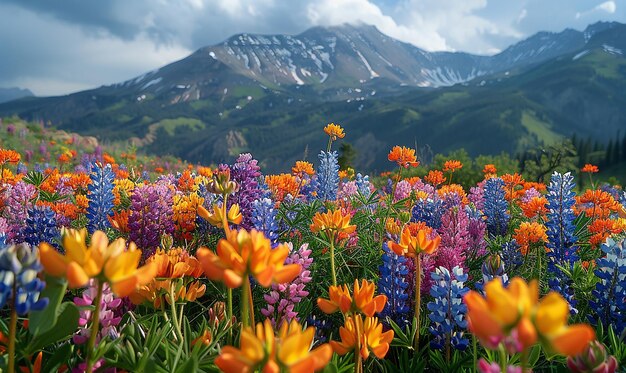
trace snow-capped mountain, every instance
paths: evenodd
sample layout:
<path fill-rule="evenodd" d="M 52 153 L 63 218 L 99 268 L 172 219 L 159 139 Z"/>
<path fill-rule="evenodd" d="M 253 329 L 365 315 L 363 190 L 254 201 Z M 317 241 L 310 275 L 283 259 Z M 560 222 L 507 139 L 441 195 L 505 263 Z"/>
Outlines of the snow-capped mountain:
<path fill-rule="evenodd" d="M 126 87 L 131 86 L 142 91 L 154 92 L 173 89 L 184 91 L 179 99 L 186 100 L 202 96 L 203 91 L 210 89 L 227 89 L 233 78 L 237 84 L 250 84 L 255 82 L 265 87 L 297 86 L 310 85 L 326 88 L 350 87 L 377 79 L 384 85 L 396 85 L 437 88 L 467 82 L 479 77 L 518 68 L 524 68 L 583 48 L 595 33 L 614 27 L 617 23 L 598 23 L 590 26 L 584 32 L 568 29 L 559 33 L 541 32 L 508 48 L 495 56 L 481 56 L 460 52 L 429 52 L 385 35 L 374 26 L 360 25 L 347 25 L 331 27 L 315 27 L 297 35 L 266 35 L 242 34 L 236 35 L 217 45 L 201 48 L 185 59 L 121 84 Z"/>

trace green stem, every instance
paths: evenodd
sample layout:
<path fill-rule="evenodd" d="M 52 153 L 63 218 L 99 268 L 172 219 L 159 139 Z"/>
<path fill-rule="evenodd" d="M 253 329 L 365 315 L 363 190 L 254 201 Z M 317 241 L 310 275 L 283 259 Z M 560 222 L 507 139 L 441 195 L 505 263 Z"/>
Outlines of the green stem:
<path fill-rule="evenodd" d="M 327 152 L 330 152 L 332 143 L 332 136 L 329 136 L 329 141 L 327 147 Z"/>
<path fill-rule="evenodd" d="M 521 363 L 522 373 L 526 373 L 528 368 L 529 368 L 528 363 L 528 349 L 524 349 L 522 352 L 521 359 Z"/>
<path fill-rule="evenodd" d="M 176 308 L 175 295 L 174 289 L 177 283 L 172 282 L 170 286 L 169 292 L 171 312 L 172 316 L 172 322 L 174 326 L 175 331 L 176 339 L 182 343 L 183 339 L 182 331 L 180 327 L 180 324 Z"/>
<path fill-rule="evenodd" d="M 15 373 L 15 342 L 16 336 L 17 318 L 17 314 L 15 306 L 16 289 L 16 285 L 14 280 L 13 287 L 13 293 L 11 311 L 10 317 L 9 332 L 9 337 L 8 353 L 9 357 L 8 366 L 8 373 Z"/>
<path fill-rule="evenodd" d="M 87 364 L 86 373 L 93 373 L 93 366 L 95 362 L 93 358 L 93 354 L 95 345 L 96 338 L 99 331 L 99 320 L 104 281 L 97 280 L 98 284 L 96 298 L 94 303 L 95 307 L 92 315 L 90 336 L 88 341 L 87 348 L 87 359 L 86 357 Z"/>
<path fill-rule="evenodd" d="M 330 251 L 331 269 L 333 285 L 333 286 L 337 286 L 336 274 L 334 252 L 334 237 L 330 240 Z"/>
<path fill-rule="evenodd" d="M 241 319 L 243 328 L 250 326 L 250 309 L 249 299 L 250 285 L 249 276 L 246 274 L 244 274 L 242 289 L 241 304 Z"/>
<path fill-rule="evenodd" d="M 501 344 L 499 348 L 500 354 L 500 360 L 501 372 L 503 373 L 507 373 L 507 366 L 508 360 L 506 351 L 503 345 Z"/>
<path fill-rule="evenodd" d="M 227 315 L 229 328 L 228 335 L 228 344 L 232 346 L 233 340 L 233 327 L 232 323 L 233 315 L 233 292 L 231 288 L 227 288 Z"/>
<path fill-rule="evenodd" d="M 472 335 L 473 351 L 473 366 L 472 371 L 475 373 L 476 373 L 477 369 L 477 364 L 478 360 L 477 355 L 477 340 L 475 335 Z"/>
<path fill-rule="evenodd" d="M 251 325 L 254 329 L 255 325 L 254 307 L 253 298 L 252 296 L 251 283 L 252 282 L 248 281 L 248 297 L 250 316 Z"/>
<path fill-rule="evenodd" d="M 361 341 L 361 334 L 359 321 L 362 320 L 360 315 L 353 315 L 356 332 L 356 337 L 357 335 L 355 350 L 354 349 L 355 359 L 355 366 L 354 373 L 362 373 L 363 371 L 362 357 L 360 353 L 361 349 L 360 343 Z M 358 322 L 357 320 L 358 317 Z"/>
<path fill-rule="evenodd" d="M 415 311 L 416 327 L 416 331 L 414 339 L 414 350 L 417 352 L 419 348 L 420 321 L 421 291 L 421 263 L 420 258 L 418 253 L 415 258 Z"/>

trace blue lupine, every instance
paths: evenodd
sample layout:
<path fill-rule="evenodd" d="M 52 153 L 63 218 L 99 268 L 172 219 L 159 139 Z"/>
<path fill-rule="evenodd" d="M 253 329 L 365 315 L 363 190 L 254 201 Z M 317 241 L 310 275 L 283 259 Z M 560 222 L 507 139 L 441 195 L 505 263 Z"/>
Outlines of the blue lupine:
<path fill-rule="evenodd" d="M 383 264 L 379 267 L 380 275 L 377 287 L 380 293 L 387 296 L 387 302 L 383 310 L 380 314 L 381 318 L 389 317 L 397 324 L 403 328 L 409 324 L 410 315 L 409 298 L 409 285 L 406 279 L 408 274 L 408 270 L 406 264 L 407 259 L 403 256 L 398 256 L 388 248 L 387 243 L 383 241 L 383 251 L 382 258 Z"/>
<path fill-rule="evenodd" d="M 595 324 L 598 319 L 606 327 L 611 325 L 616 333 L 616 335 L 620 335 L 626 327 L 626 238 L 618 242 L 609 237 L 606 242 L 601 245 L 601 249 L 607 256 L 596 261 L 596 269 L 594 272 L 600 280 L 596 283 L 596 287 L 592 293 L 592 297 L 589 303 L 590 307 L 594 314 L 588 315 L 590 322 Z"/>
<path fill-rule="evenodd" d="M 368 175 L 363 176 L 361 173 L 357 173 L 355 180 L 358 191 L 365 197 L 369 197 L 372 193 L 370 188 L 371 186 Z"/>
<path fill-rule="evenodd" d="M 510 272 L 516 269 L 523 264 L 523 259 L 522 255 L 520 251 L 520 247 L 516 240 L 512 239 L 513 240 L 503 243 L 501 247 L 502 249 L 501 256 L 504 263 L 506 272 Z"/>
<path fill-rule="evenodd" d="M 266 237 L 270 239 L 272 245 L 277 244 L 278 239 L 278 235 L 277 212 L 274 206 L 274 202 L 269 198 L 264 198 L 253 201 L 253 207 L 251 219 L 253 225 L 255 229 L 264 233 Z"/>
<path fill-rule="evenodd" d="M 336 200 L 337 196 L 339 181 L 338 170 L 339 172 L 338 155 L 337 151 L 327 152 L 321 151 L 319 155 L 320 163 L 317 174 L 318 174 L 318 181 L 319 185 L 317 193 L 317 198 L 321 200 L 327 200 L 332 201 Z"/>
<path fill-rule="evenodd" d="M 113 183 L 115 176 L 110 165 L 103 166 L 95 163 L 91 170 L 90 176 L 91 182 L 88 188 L 89 192 L 88 198 L 89 202 L 86 215 L 88 219 L 87 229 L 91 233 L 97 230 L 104 230 L 111 226 L 108 217 L 112 215 L 114 206 Z"/>
<path fill-rule="evenodd" d="M 551 289 L 561 294 L 568 301 L 572 313 L 578 313 L 575 308 L 576 302 L 573 297 L 572 280 L 558 266 L 571 269 L 574 262 L 578 259 L 576 253 L 577 248 L 576 244 L 577 238 L 574 233 L 575 229 L 574 221 L 576 217 L 572 208 L 575 203 L 574 178 L 570 173 L 562 174 L 555 172 L 551 177 L 551 181 L 547 189 L 548 211 L 546 224 L 548 241 L 546 245 L 550 250 L 547 254 L 548 259 L 549 285 Z"/>
<path fill-rule="evenodd" d="M 412 216 L 411 221 L 416 222 L 423 222 L 430 227 L 438 230 L 441 226 L 442 217 L 445 211 L 444 205 L 444 201 L 436 197 L 432 198 L 422 199 L 416 202 L 412 210 Z"/>
<path fill-rule="evenodd" d="M 28 210 L 28 215 L 26 219 L 25 226 L 23 233 L 22 241 L 34 246 L 38 246 L 41 242 L 46 242 L 58 248 L 56 242 L 60 235 L 60 231 L 56 223 L 55 214 L 49 206 L 34 206 Z"/>
<path fill-rule="evenodd" d="M 463 332 L 467 327 L 467 321 L 464 316 L 467 312 L 467 307 L 463 302 L 463 296 L 470 290 L 463 285 L 469 276 L 463 273 L 463 269 L 457 266 L 453 268 L 451 273 L 444 267 L 440 267 L 431 273 L 433 284 L 430 291 L 433 300 L 427 304 L 431 323 L 429 330 L 434 337 L 431 341 L 431 347 L 437 349 L 442 349 L 450 344 L 456 349 L 461 350 L 465 350 L 469 343 Z"/>
<path fill-rule="evenodd" d="M 510 217 L 507 210 L 508 206 L 507 202 L 505 198 L 504 181 L 500 178 L 491 178 L 485 183 L 484 198 L 484 207 L 483 211 L 487 218 L 487 229 L 489 234 L 493 236 L 504 235 L 507 231 L 508 224 Z"/>
<path fill-rule="evenodd" d="M 0 309 L 9 302 L 14 307 L 18 315 L 26 315 L 32 310 L 36 311 L 44 309 L 48 303 L 48 298 L 40 298 L 40 292 L 45 288 L 45 283 L 38 278 L 38 273 L 42 270 L 37 251 L 38 249 L 27 244 L 10 245 L 0 247 Z M 12 294 L 15 287 L 16 294 Z"/>

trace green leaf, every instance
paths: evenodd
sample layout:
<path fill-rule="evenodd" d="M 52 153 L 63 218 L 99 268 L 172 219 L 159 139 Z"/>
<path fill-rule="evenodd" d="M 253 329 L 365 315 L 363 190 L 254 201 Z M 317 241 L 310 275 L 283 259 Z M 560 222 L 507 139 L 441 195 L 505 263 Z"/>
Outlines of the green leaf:
<path fill-rule="evenodd" d="M 66 292 L 67 283 L 64 279 L 48 276 L 45 277 L 46 286 L 40 296 L 41 298 L 46 297 L 50 300 L 48 305 L 43 311 L 34 311 L 30 313 L 28 330 L 31 334 L 36 337 L 50 330 L 56 325 L 58 316 L 60 312 L 59 308 Z"/>
<path fill-rule="evenodd" d="M 198 371 L 198 362 L 196 356 L 192 355 L 185 363 L 179 366 L 178 367 L 175 372 L 177 373 L 194 372 Z"/>
<path fill-rule="evenodd" d="M 73 335 L 78 327 L 79 315 L 78 308 L 72 303 L 66 302 L 60 305 L 57 321 L 53 328 L 49 329 L 48 331 L 35 336 L 26 349 L 27 354 L 32 354 L 41 349 L 52 344 L 65 339 Z"/>
<path fill-rule="evenodd" d="M 322 372 L 325 373 L 338 373 L 339 371 L 338 367 L 337 366 L 334 362 L 330 362 L 329 364 L 325 366 Z"/>
<path fill-rule="evenodd" d="M 71 355 L 72 351 L 72 343 L 64 343 L 59 347 L 55 349 L 51 357 L 44 359 L 45 363 L 43 367 L 42 371 L 49 372 L 58 371 L 61 366 L 62 365 L 67 362 Z"/>
<path fill-rule="evenodd" d="M 541 353 L 541 345 L 537 344 L 533 346 L 530 352 L 528 362 L 529 366 L 531 367 L 535 366 L 540 357 Z"/>

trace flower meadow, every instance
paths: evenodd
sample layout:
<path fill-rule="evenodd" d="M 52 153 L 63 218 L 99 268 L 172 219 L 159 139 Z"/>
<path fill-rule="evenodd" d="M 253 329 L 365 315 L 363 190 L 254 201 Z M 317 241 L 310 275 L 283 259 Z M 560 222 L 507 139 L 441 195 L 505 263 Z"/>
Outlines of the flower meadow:
<path fill-rule="evenodd" d="M 373 177 L 340 168 L 335 144 L 347 135 L 338 124 L 325 126 L 328 143 L 315 164 L 298 160 L 289 172 L 267 176 L 251 154 L 241 154 L 234 163 L 213 167 L 185 166 L 169 172 L 158 164 L 149 171 L 138 166 L 132 153 L 120 159 L 100 151 L 78 153 L 69 141 L 55 162 L 5 148 L 0 150 L 0 369 L 10 372 L 214 372 L 368 372 L 372 371 L 513 372 L 547 371 L 616 372 L 626 361 L 626 195 L 619 186 L 593 183 L 597 167 L 588 164 L 581 170 L 591 184 L 581 191 L 572 172 L 553 172 L 546 183 L 526 180 L 519 173 L 499 173 L 495 164 L 484 164 L 482 181 L 467 188 L 454 182 L 465 165 L 454 158 L 418 177 L 414 171 L 419 163 L 414 150 L 396 145 L 387 155 L 392 173 Z"/>

